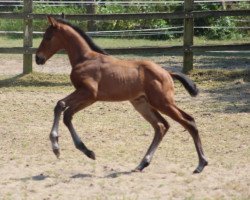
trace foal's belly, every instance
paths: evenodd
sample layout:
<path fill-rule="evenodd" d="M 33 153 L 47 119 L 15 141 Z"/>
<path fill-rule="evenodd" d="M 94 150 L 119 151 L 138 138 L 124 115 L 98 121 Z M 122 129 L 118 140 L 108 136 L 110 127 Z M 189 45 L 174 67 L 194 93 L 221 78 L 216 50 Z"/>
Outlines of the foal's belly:
<path fill-rule="evenodd" d="M 100 81 L 98 85 L 98 94 L 97 96 L 98 100 L 107 101 L 122 101 L 134 99 L 142 95 L 143 95 L 144 91 L 143 90 L 142 81 L 139 75 L 139 73 L 137 69 L 129 69 L 125 71 L 125 69 L 119 70 L 119 66 L 116 70 L 110 71 L 106 71 L 104 72 Z"/>
<path fill-rule="evenodd" d="M 101 85 L 99 85 L 98 90 L 97 98 L 101 101 L 120 101 L 131 100 L 136 98 L 144 94 L 140 84 L 126 83 L 114 82 L 110 83 L 112 82 Z"/>

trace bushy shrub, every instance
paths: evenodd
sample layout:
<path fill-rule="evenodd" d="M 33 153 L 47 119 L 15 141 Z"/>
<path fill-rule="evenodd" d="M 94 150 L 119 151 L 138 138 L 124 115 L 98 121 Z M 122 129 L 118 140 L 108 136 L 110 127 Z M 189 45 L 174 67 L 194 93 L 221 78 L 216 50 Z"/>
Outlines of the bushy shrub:
<path fill-rule="evenodd" d="M 235 20 L 239 18 L 240 17 L 207 17 L 205 18 L 199 18 L 195 20 L 195 26 L 199 27 L 212 27 L 210 28 L 203 28 L 195 29 L 195 35 L 198 36 L 204 36 L 208 39 L 216 39 L 223 40 L 221 39 L 239 38 L 243 36 L 245 32 L 236 28 L 238 25 Z M 200 11 L 206 11 L 221 10 L 223 9 L 221 4 L 198 4 L 197 6 L 196 4 L 196 9 Z"/>
<path fill-rule="evenodd" d="M 205 28 L 201 29 L 195 29 L 195 36 L 204 36 L 210 39 L 225 39 L 242 37 L 246 31 L 232 28 L 239 26 L 239 22 L 236 22 L 235 19 L 241 19 L 241 17 L 225 17 L 217 18 L 210 17 L 206 18 L 201 18 L 195 19 L 195 26 L 199 26 L 214 27 L 214 29 L 209 29 Z M 133 20 L 119 20 L 99 21 L 95 22 L 96 30 L 103 31 L 123 30 L 146 29 L 164 28 L 183 25 L 183 19 L 173 19 L 169 20 L 161 19 L 146 20 L 142 19 L 135 19 Z M 149 5 L 151 6 L 126 6 L 115 4 L 117 5 L 105 5 L 103 4 L 96 7 L 96 14 L 129 13 L 170 12 L 183 11 L 183 4 Z M 62 12 L 66 14 L 85 14 L 87 11 L 86 6 L 75 5 L 65 6 L 54 6 L 35 4 L 34 7 L 34 13 L 61 14 Z M 23 30 L 23 20 L 10 20 L 0 19 L 0 30 L 11 31 L 19 31 Z M 221 10 L 222 8 L 221 4 L 195 4 L 195 10 L 203 11 L 214 10 Z M 146 36 L 139 36 L 142 37 L 146 37 L 152 39 L 163 39 L 176 38 L 182 36 L 181 34 L 172 34 L 166 30 L 165 34 Z M 35 31 L 44 31 L 48 25 L 47 20 L 34 20 L 33 26 Z M 87 31 L 87 21 L 78 21 L 71 22 Z M 18 7 L 13 9 L 13 12 L 22 12 L 22 8 Z M 240 8 L 245 9 L 247 5 L 243 3 L 239 4 Z M 223 28 L 225 27 L 231 27 L 229 28 Z"/>

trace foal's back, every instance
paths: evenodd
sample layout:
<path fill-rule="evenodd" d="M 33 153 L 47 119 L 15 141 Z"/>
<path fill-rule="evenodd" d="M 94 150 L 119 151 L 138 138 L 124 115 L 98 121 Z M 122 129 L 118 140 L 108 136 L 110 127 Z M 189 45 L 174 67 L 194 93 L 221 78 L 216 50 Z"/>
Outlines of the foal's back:
<path fill-rule="evenodd" d="M 111 56 L 103 55 L 98 53 L 92 52 L 89 58 L 82 63 L 75 67 L 72 71 L 73 80 L 76 80 L 76 77 L 83 79 L 90 79 L 97 84 L 97 100 L 108 101 L 119 101 L 130 100 L 138 98 L 139 96 L 146 95 L 146 93 L 151 93 L 150 90 L 155 88 L 155 86 L 159 86 L 161 89 L 168 90 L 173 90 L 173 82 L 171 77 L 169 73 L 165 70 L 155 63 L 150 61 L 139 61 L 118 59 Z"/>

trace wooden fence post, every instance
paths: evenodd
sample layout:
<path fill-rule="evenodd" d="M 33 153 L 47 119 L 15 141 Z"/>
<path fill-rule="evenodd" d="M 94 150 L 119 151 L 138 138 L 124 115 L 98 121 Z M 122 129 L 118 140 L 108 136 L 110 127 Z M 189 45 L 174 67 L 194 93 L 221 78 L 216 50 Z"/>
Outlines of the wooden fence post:
<path fill-rule="evenodd" d="M 23 30 L 24 34 L 23 41 L 23 47 L 26 48 L 32 47 L 33 45 L 32 34 L 33 36 L 33 27 L 32 22 L 33 24 L 32 15 L 32 2 L 33 4 L 32 0 L 23 0 L 24 4 L 23 10 L 24 18 L 24 25 Z M 24 74 L 31 73 L 32 71 L 32 54 L 25 50 L 24 54 L 23 55 L 23 72 Z"/>
<path fill-rule="evenodd" d="M 193 10 L 194 0 L 185 0 L 184 4 L 184 8 L 185 14 L 187 18 L 184 19 L 184 29 L 183 44 L 184 48 L 183 67 L 183 72 L 186 73 L 187 73 L 193 69 L 193 52 L 191 48 L 193 45 L 194 27 L 194 19 L 191 15 L 191 13 Z"/>
<path fill-rule="evenodd" d="M 89 0 L 90 4 L 89 5 L 88 4 L 86 8 L 87 10 L 87 14 L 96 14 L 96 5 L 94 4 L 95 2 L 95 0 Z M 87 30 L 90 31 L 95 31 L 96 29 L 96 24 L 95 20 L 91 20 L 87 21 Z"/>

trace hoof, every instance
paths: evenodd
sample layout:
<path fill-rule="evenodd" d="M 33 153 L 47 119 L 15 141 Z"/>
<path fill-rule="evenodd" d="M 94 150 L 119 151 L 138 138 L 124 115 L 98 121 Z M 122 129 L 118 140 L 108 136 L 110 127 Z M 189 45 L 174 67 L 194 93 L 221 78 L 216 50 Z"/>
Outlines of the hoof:
<path fill-rule="evenodd" d="M 150 162 L 146 161 L 145 161 L 141 163 L 140 164 L 140 165 L 135 168 L 134 171 L 135 172 L 142 172 L 145 167 L 149 166 Z"/>
<path fill-rule="evenodd" d="M 139 169 L 139 167 L 134 168 L 136 169 L 131 170 L 131 172 L 142 172 L 142 169 Z"/>
<path fill-rule="evenodd" d="M 90 151 L 88 151 L 85 153 L 87 157 L 89 157 L 91 159 L 95 160 L 96 159 L 95 154 L 94 152 L 89 150 Z"/>
<path fill-rule="evenodd" d="M 60 150 L 58 149 L 53 149 L 53 151 L 57 158 L 61 157 L 60 156 Z"/>
<path fill-rule="evenodd" d="M 208 163 L 209 162 L 205 161 L 200 164 L 199 165 L 193 172 L 194 174 L 201 173 L 203 171 L 204 167 L 208 165 Z"/>
<path fill-rule="evenodd" d="M 203 170 L 198 168 L 194 170 L 193 173 L 194 174 L 196 174 L 202 172 L 202 171 Z"/>

